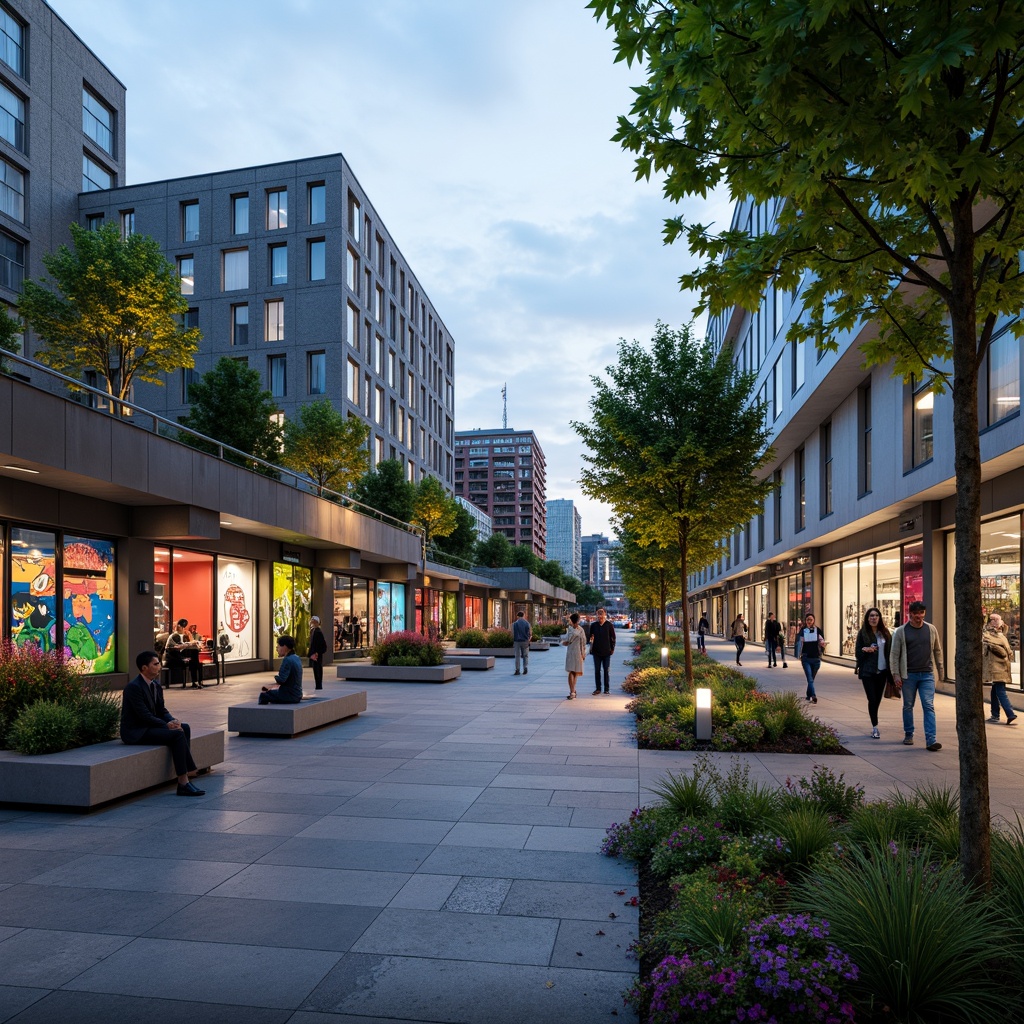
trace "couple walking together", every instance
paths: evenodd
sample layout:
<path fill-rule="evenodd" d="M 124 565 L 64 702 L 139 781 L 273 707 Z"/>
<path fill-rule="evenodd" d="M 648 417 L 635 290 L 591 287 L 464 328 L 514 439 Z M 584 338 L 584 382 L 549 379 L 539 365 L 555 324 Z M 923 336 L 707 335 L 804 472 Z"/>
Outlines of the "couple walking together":
<path fill-rule="evenodd" d="M 576 683 L 584 670 L 588 641 L 594 662 L 595 682 L 594 696 L 602 692 L 610 694 L 610 661 L 615 649 L 616 641 L 614 625 L 608 620 L 605 609 L 598 608 L 596 621 L 590 625 L 589 636 L 580 624 L 580 617 L 578 613 L 570 615 L 566 633 L 561 637 L 560 644 L 567 647 L 565 666 L 568 676 L 569 693 L 566 699 L 577 699 Z"/>

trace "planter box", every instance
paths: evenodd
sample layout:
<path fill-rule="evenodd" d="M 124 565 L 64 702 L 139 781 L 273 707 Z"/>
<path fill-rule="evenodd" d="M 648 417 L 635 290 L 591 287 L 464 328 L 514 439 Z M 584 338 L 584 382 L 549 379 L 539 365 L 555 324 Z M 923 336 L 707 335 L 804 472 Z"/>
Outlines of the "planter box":
<path fill-rule="evenodd" d="M 446 652 L 446 660 L 454 656 L 480 656 L 496 658 L 510 658 L 514 657 L 514 649 L 510 647 L 508 648 L 452 648 Z"/>
<path fill-rule="evenodd" d="M 531 652 L 540 651 L 549 651 L 552 645 L 546 641 L 536 641 L 531 643 L 529 648 Z"/>
<path fill-rule="evenodd" d="M 0 751 L 0 802 L 14 804 L 87 810 L 110 801 L 166 783 L 176 778 L 169 748 L 161 746 L 125 745 L 119 739 L 47 755 L 29 756 L 10 751 Z M 224 760 L 225 734 L 223 730 L 192 729 L 191 738 L 192 756 L 199 770 L 204 771 Z"/>
<path fill-rule="evenodd" d="M 339 665 L 337 669 L 338 678 L 351 681 L 380 682 L 440 683 L 450 682 L 458 678 L 462 670 L 458 664 L 443 664 L 439 666 L 378 666 L 365 664 Z"/>
<path fill-rule="evenodd" d="M 228 730 L 242 735 L 295 736 L 301 733 L 352 717 L 367 709 L 367 691 L 338 692 L 327 688 L 304 696 L 300 704 L 275 704 L 259 705 L 257 701 L 228 706 Z"/>
<path fill-rule="evenodd" d="M 494 668 L 495 660 L 493 656 L 460 653 L 458 654 L 445 654 L 445 662 L 451 664 L 460 666 L 464 670 L 488 670 Z"/>

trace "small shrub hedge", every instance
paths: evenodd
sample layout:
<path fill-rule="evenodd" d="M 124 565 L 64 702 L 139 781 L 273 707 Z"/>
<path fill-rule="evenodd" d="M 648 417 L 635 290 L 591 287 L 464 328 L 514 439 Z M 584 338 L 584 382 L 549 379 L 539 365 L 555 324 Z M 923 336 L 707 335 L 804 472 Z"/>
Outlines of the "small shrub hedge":
<path fill-rule="evenodd" d="M 370 657 L 372 665 L 389 666 L 436 666 L 443 664 L 444 646 L 439 642 L 414 631 L 406 630 L 390 633 L 370 648 Z"/>
<path fill-rule="evenodd" d="M 512 631 L 498 628 L 494 628 L 486 631 L 485 638 L 485 642 L 479 646 L 483 648 L 511 648 L 513 645 Z"/>
<path fill-rule="evenodd" d="M 40 700 L 24 708 L 15 720 L 9 731 L 9 745 L 18 752 L 29 755 L 39 755 L 63 751 L 78 745 L 79 725 L 75 707 L 48 700 Z"/>
<path fill-rule="evenodd" d="M 486 644 L 487 635 L 484 630 L 476 628 L 465 628 L 457 633 L 454 640 L 455 646 L 459 648 L 478 649 Z"/>

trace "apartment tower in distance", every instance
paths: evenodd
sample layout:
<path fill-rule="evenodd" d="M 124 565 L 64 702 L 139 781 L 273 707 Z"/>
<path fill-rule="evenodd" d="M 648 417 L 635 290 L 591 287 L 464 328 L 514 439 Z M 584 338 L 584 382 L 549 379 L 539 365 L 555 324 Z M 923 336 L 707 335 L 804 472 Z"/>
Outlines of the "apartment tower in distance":
<path fill-rule="evenodd" d="M 546 559 L 546 473 L 544 453 L 535 434 L 531 431 L 474 429 L 455 433 L 455 494 L 465 497 L 492 517 L 493 532 L 504 534 L 512 544 L 529 546 L 539 558 Z"/>
<path fill-rule="evenodd" d="M 571 499 L 553 499 L 546 502 L 547 560 L 558 562 L 564 573 L 576 579 L 582 579 L 581 517 Z"/>

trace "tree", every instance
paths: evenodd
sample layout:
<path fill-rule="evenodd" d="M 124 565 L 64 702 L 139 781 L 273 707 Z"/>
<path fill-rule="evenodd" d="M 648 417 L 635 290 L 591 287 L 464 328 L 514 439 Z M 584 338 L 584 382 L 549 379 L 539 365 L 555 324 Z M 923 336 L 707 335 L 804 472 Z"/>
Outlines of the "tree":
<path fill-rule="evenodd" d="M 666 612 L 668 601 L 677 599 L 678 591 L 673 582 L 676 567 L 680 561 L 680 553 L 676 544 L 643 544 L 638 539 L 629 517 L 624 517 L 617 531 L 622 545 L 613 554 L 619 568 L 626 597 L 630 604 L 648 609 L 658 608 L 660 614 L 661 638 L 666 640 Z"/>
<path fill-rule="evenodd" d="M 620 342 L 617 362 L 606 368 L 604 377 L 591 377 L 596 393 L 590 400 L 591 420 L 571 424 L 587 446 L 580 482 L 585 494 L 610 503 L 616 515 L 627 519 L 640 546 L 677 546 L 678 552 L 679 592 L 686 610 L 688 571 L 701 569 L 715 560 L 717 540 L 758 513 L 773 485 L 753 475 L 772 458 L 761 404 L 749 402 L 755 375 L 737 371 L 728 354 L 717 359 L 709 344 L 695 341 L 688 327 L 676 332 L 658 322 L 650 352 L 638 343 Z M 684 629 L 685 672 L 692 685 L 692 656 L 689 631 Z"/>
<path fill-rule="evenodd" d="M 604 594 L 598 589 L 589 584 L 584 584 L 581 590 L 576 592 L 576 596 L 577 606 L 587 609 L 594 609 L 604 603 Z"/>
<path fill-rule="evenodd" d="M 283 465 L 306 474 L 313 480 L 319 495 L 327 488 L 344 493 L 367 471 L 368 453 L 365 446 L 370 432 L 369 426 L 359 419 L 344 417 L 327 398 L 301 406 L 298 418 L 285 421 Z"/>
<path fill-rule="evenodd" d="M 149 236 L 134 233 L 123 240 L 116 225 L 111 224 L 94 231 L 71 224 L 72 248 L 63 245 L 41 259 L 53 282 L 26 280 L 18 311 L 43 342 L 36 355 L 40 362 L 79 380 L 87 367 L 102 375 L 107 392 L 113 399 L 128 400 L 135 380 L 163 385 L 162 373 L 183 367 L 191 369 L 201 336 L 199 330 L 181 325 L 189 304 L 181 294 L 176 269 L 164 256 L 157 242 Z"/>
<path fill-rule="evenodd" d="M 1017 87 L 1024 56 L 1024 7 L 1020 2 L 920 4 L 795 0 L 791 3 L 702 0 L 679 5 L 640 0 L 592 0 L 590 7 L 615 30 L 618 59 L 646 61 L 647 82 L 637 90 L 630 119 L 621 118 L 616 139 L 638 155 L 637 174 L 663 173 L 669 198 L 704 194 L 723 181 L 732 195 L 762 202 L 784 200 L 776 220 L 761 228 L 718 231 L 677 217 L 666 225 L 669 241 L 684 233 L 691 250 L 708 261 L 681 279 L 713 314 L 734 304 L 755 308 L 767 282 L 791 291 L 809 271 L 801 296 L 806 315 L 789 328 L 790 341 L 806 338 L 832 349 L 834 334 L 871 322 L 878 331 L 861 344 L 867 361 L 928 380 L 936 390 L 952 388 L 955 481 L 956 707 L 960 757 L 960 857 L 965 879 L 984 888 L 990 884 L 990 821 L 981 665 L 980 523 L 981 463 L 977 413 L 979 371 L 998 323 L 1007 318 L 1019 338 L 1024 292 L 1020 253 L 1024 245 L 1024 133 L 1024 95 Z"/>
<path fill-rule="evenodd" d="M 259 371 L 247 367 L 235 360 L 226 357 L 220 359 L 215 367 L 190 385 L 188 397 L 191 407 L 190 412 L 179 419 L 182 425 L 216 441 L 268 462 L 279 461 L 282 443 L 281 427 L 272 419 L 277 410 L 270 392 L 264 389 Z M 217 447 L 183 433 L 183 442 L 201 450 L 216 453 Z M 226 452 L 225 457 L 232 461 L 244 462 L 238 457 Z"/>
<path fill-rule="evenodd" d="M 541 579 L 556 587 L 562 587 L 564 584 L 565 575 L 559 562 L 551 560 L 547 560 L 542 562 L 537 574 Z"/>
<path fill-rule="evenodd" d="M 5 308 L 0 308 L 0 350 L 12 353 L 19 353 L 19 340 L 22 330 L 19 321 L 10 316 Z"/>
<path fill-rule="evenodd" d="M 356 484 L 353 491 L 353 497 L 360 502 L 404 523 L 409 523 L 412 519 L 416 490 L 415 486 L 406 479 L 402 464 L 396 459 L 389 459 L 379 462 L 375 470 L 365 473 Z"/>
<path fill-rule="evenodd" d="M 502 568 L 511 567 L 514 563 L 513 547 L 504 534 L 496 532 L 484 541 L 478 542 L 476 549 L 476 557 L 480 565 L 490 568 Z"/>
<path fill-rule="evenodd" d="M 424 532 L 424 543 L 428 551 L 434 538 L 447 536 L 454 531 L 458 523 L 457 513 L 458 505 L 435 476 L 424 476 L 417 487 L 411 522 L 421 527 Z"/>
<path fill-rule="evenodd" d="M 477 537 L 476 522 L 471 513 L 460 504 L 455 501 L 456 515 L 456 525 L 454 529 L 449 535 L 435 538 L 434 549 L 466 562 L 473 562 Z"/>
<path fill-rule="evenodd" d="M 529 572 L 534 575 L 540 575 L 540 571 L 543 564 L 542 560 L 536 554 L 530 545 L 522 544 L 512 546 L 512 559 L 511 566 L 521 568 Z"/>

